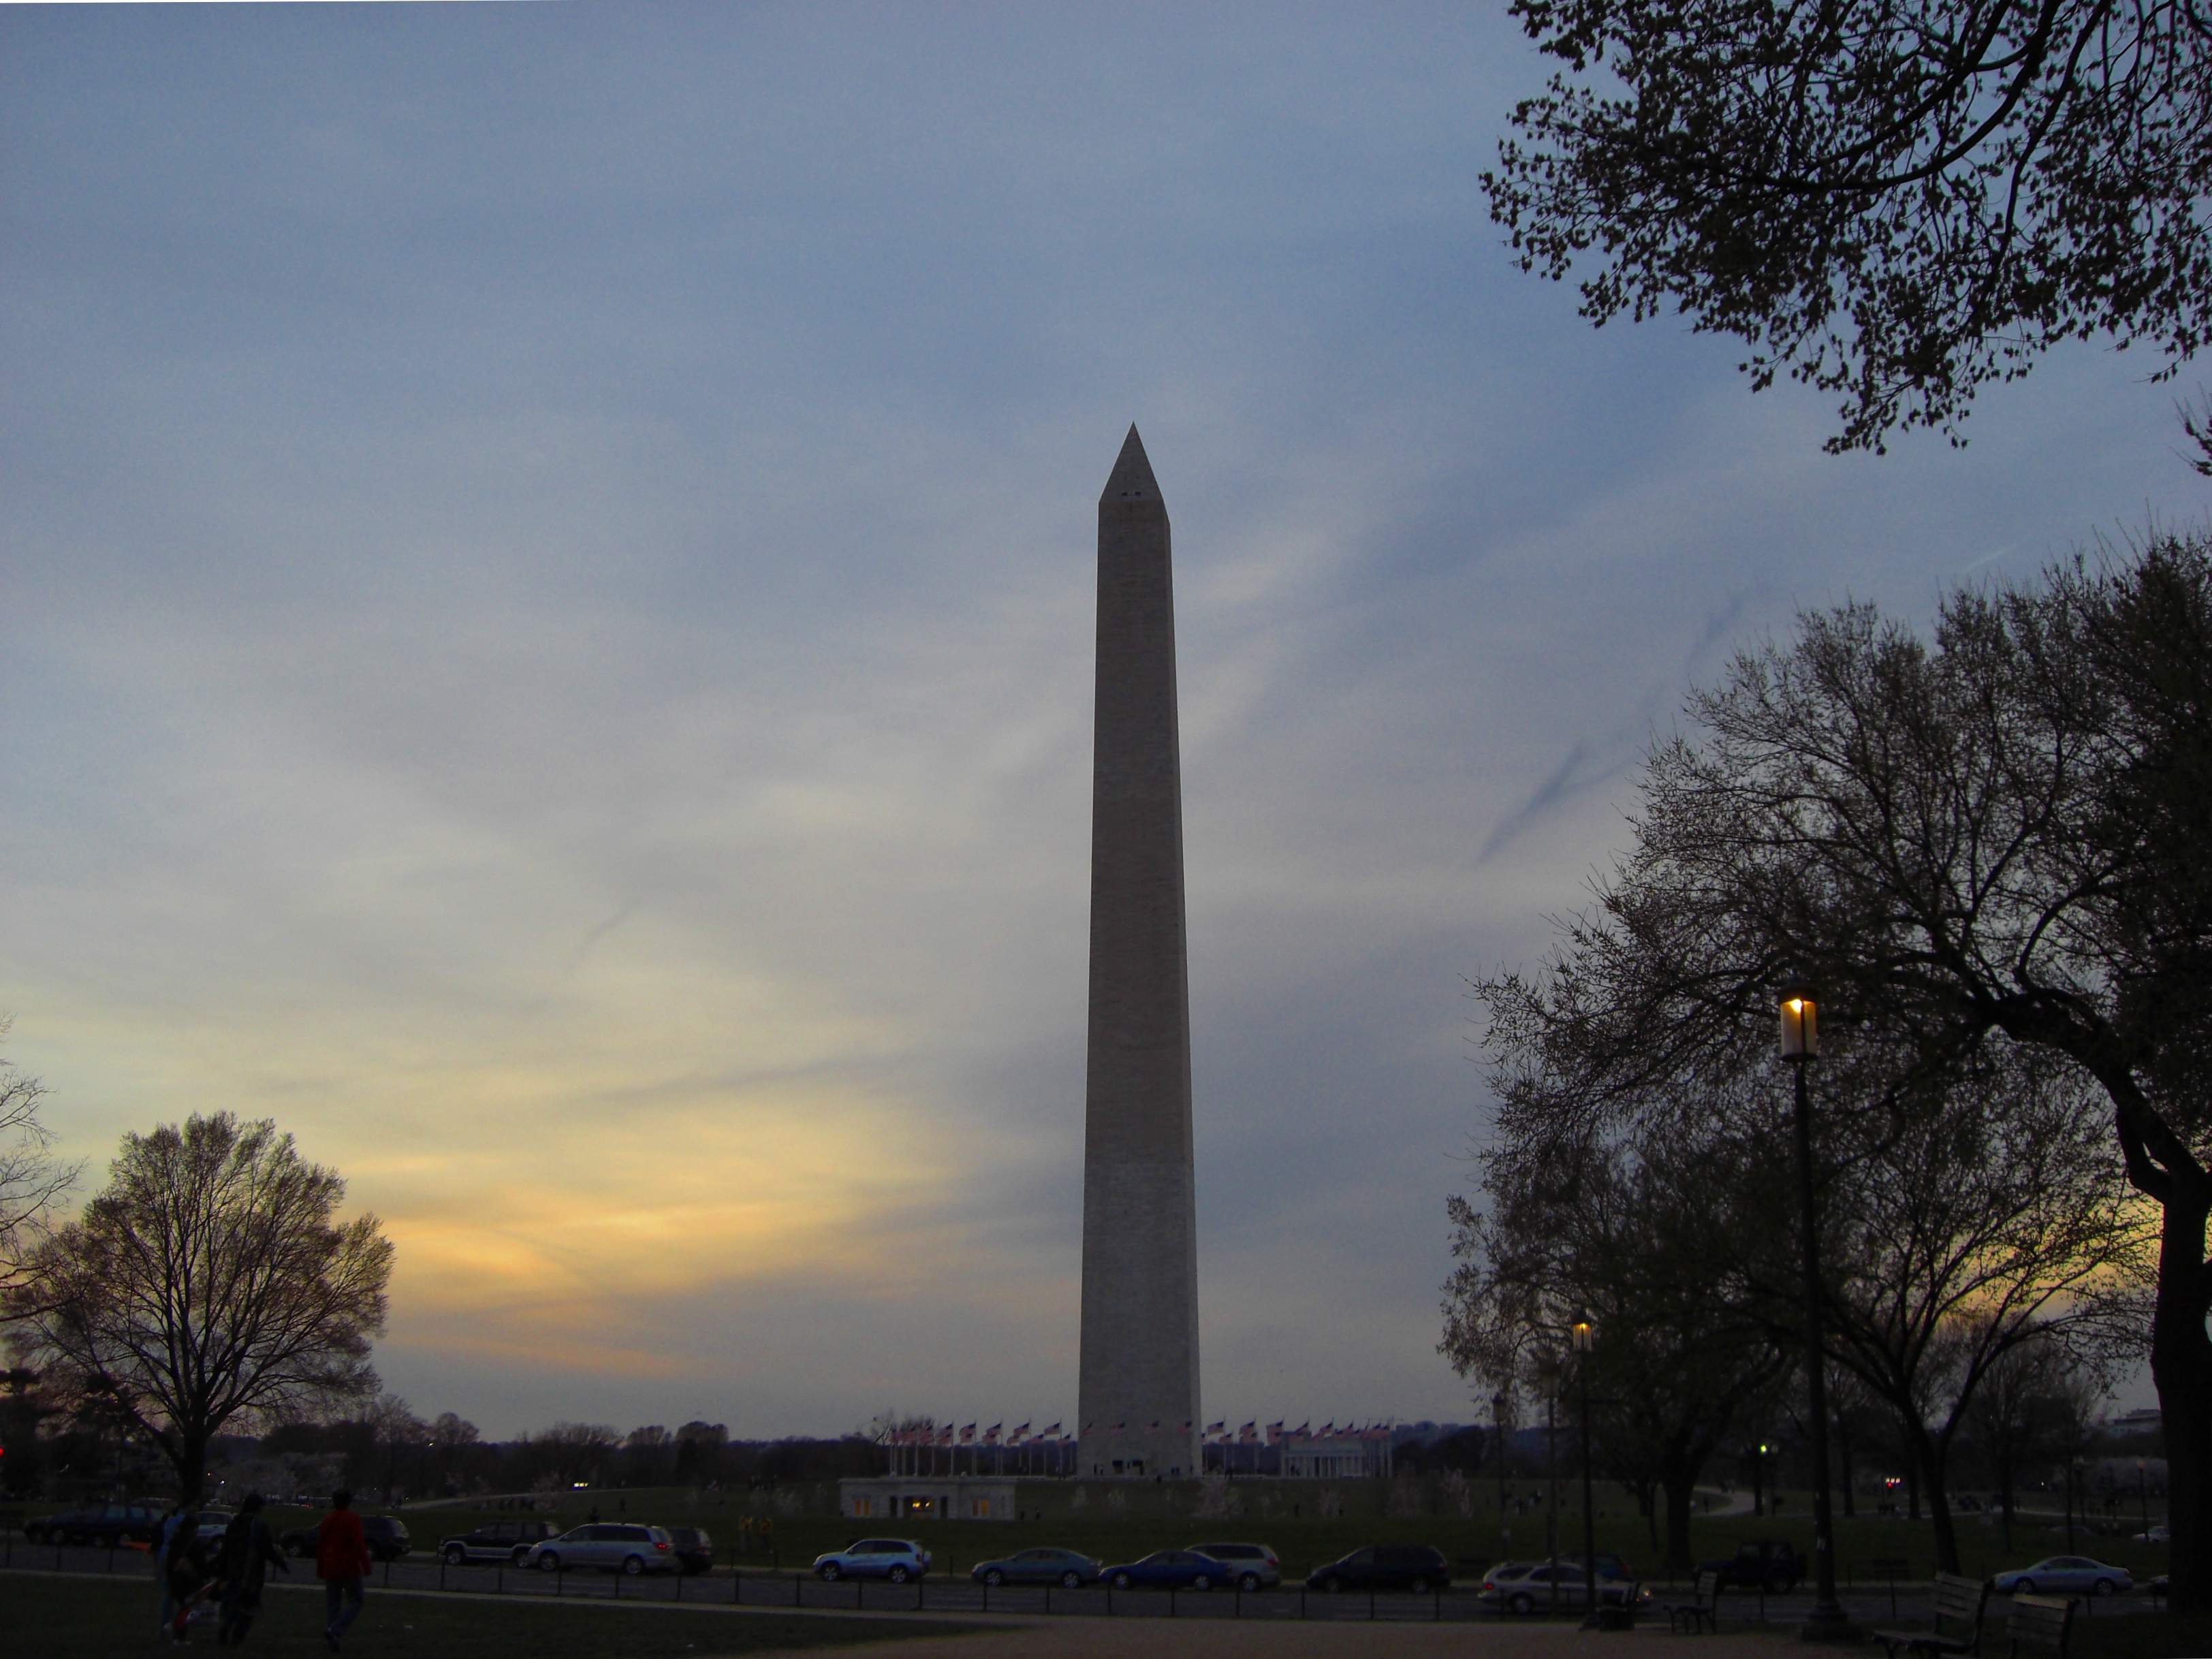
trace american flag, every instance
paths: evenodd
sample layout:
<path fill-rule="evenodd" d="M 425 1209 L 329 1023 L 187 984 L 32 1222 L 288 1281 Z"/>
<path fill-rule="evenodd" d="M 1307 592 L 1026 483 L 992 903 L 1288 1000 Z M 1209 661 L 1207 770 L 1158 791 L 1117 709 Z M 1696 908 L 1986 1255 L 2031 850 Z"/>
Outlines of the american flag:
<path fill-rule="evenodd" d="M 1003 1428 L 1003 1422 L 994 1425 L 983 1432 L 982 1443 L 986 1445 L 996 1445 L 999 1442 Z"/>
<path fill-rule="evenodd" d="M 1325 1424 L 1317 1437 L 1324 1439 L 1333 1437 L 1335 1433 L 1335 1425 L 1333 1420 Z"/>
<path fill-rule="evenodd" d="M 1249 1421 L 1237 1431 L 1237 1443 L 1247 1444 L 1255 1443 L 1260 1437 L 1256 1421 Z"/>
<path fill-rule="evenodd" d="M 1056 1420 L 1042 1431 L 1040 1438 L 1052 1438 L 1059 1436 L 1061 1431 L 1061 1424 Z"/>
<path fill-rule="evenodd" d="M 972 1422 L 959 1430 L 959 1443 L 963 1444 L 972 1444 L 975 1441 L 978 1425 Z"/>
<path fill-rule="evenodd" d="M 1225 1422 L 1218 1421 L 1207 1425 L 1204 1432 L 1207 1438 L 1226 1437 L 1228 1431 Z"/>
<path fill-rule="evenodd" d="M 1030 1423 L 1025 1422 L 1017 1427 L 1009 1437 L 1010 1443 L 1022 1443 L 1030 1435 Z"/>
<path fill-rule="evenodd" d="M 1271 1443 L 1274 1441 L 1283 1437 L 1285 1425 L 1280 1420 L 1267 1425 L 1265 1434 L 1266 1440 Z"/>

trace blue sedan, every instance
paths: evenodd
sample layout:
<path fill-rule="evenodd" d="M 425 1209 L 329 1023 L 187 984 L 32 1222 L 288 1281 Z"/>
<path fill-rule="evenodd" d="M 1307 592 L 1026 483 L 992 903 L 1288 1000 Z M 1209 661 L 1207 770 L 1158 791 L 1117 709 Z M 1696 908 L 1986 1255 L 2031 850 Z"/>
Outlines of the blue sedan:
<path fill-rule="evenodd" d="M 1214 1559 L 1188 1550 L 1162 1550 L 1134 1562 L 1105 1568 L 1099 1577 L 1112 1588 L 1125 1589 L 1136 1588 L 1209 1589 L 1233 1580 L 1233 1571 Z"/>
<path fill-rule="evenodd" d="M 1071 1550 L 1051 1547 L 1025 1549 L 1010 1557 L 981 1562 L 971 1569 L 971 1579 L 989 1588 L 1005 1584 L 1051 1584 L 1073 1589 L 1092 1583 L 1100 1575 L 1100 1563 L 1096 1559 Z"/>
<path fill-rule="evenodd" d="M 1991 1580 L 1994 1588 L 2002 1594 L 2088 1594 L 2109 1595 L 2131 1588 L 2132 1581 L 2127 1569 L 2104 1564 L 2089 1558 L 2063 1555 L 2049 1558 L 2029 1567 L 1998 1573 Z"/>

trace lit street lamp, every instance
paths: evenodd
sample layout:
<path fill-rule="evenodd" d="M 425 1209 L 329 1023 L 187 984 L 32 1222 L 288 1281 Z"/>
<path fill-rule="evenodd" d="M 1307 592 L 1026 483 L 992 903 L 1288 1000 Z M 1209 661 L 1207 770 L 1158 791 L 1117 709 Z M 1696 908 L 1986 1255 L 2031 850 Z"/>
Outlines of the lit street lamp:
<path fill-rule="evenodd" d="M 1807 1068 L 1818 1054 L 1818 1006 L 1812 986 L 1794 978 L 1779 988 L 1778 1030 L 1780 1058 L 1793 1069 L 1796 1133 L 1802 1231 L 1802 1268 L 1806 1302 L 1806 1358 L 1814 1486 L 1815 1605 L 1801 1636 L 1814 1640 L 1856 1641 L 1859 1638 L 1837 1598 L 1827 1449 L 1827 1420 L 1821 1328 L 1817 1223 Z"/>
<path fill-rule="evenodd" d="M 1596 1619 L 1598 1609 L 1595 1549 L 1594 1509 L 1591 1462 L 1589 1360 L 1594 1344 L 1594 1327 L 1589 1313 L 1578 1310 L 1571 1324 L 1572 1346 L 1579 1360 L 1582 1475 L 1584 1521 L 1586 1607 L 1591 1619 Z"/>

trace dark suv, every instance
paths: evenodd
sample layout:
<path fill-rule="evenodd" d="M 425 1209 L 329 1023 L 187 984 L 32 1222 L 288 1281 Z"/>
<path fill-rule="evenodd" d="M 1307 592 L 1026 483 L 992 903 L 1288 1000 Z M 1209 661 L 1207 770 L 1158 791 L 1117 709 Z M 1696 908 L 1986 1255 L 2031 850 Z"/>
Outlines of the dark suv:
<path fill-rule="evenodd" d="M 713 1547 L 710 1535 L 702 1528 L 685 1527 L 668 1528 L 671 1541 L 681 1573 L 690 1575 L 708 1572 L 713 1566 Z"/>
<path fill-rule="evenodd" d="M 519 1565 L 531 1546 L 556 1534 L 555 1524 L 541 1520 L 486 1522 L 467 1534 L 445 1539 L 439 1548 L 442 1559 L 448 1565 L 490 1562 Z"/>
<path fill-rule="evenodd" d="M 1734 1556 L 1698 1563 L 1698 1572 L 1717 1574 L 1717 1588 L 1761 1590 L 1778 1595 L 1790 1592 L 1803 1576 L 1803 1560 L 1787 1540 L 1760 1540 L 1741 1544 Z"/>
<path fill-rule="evenodd" d="M 1316 1570 L 1306 1580 L 1308 1587 L 1332 1593 L 1346 1589 L 1399 1590 L 1423 1594 L 1449 1587 L 1449 1567 L 1443 1553 L 1426 1546 L 1382 1545 L 1356 1550 L 1339 1560 Z"/>
<path fill-rule="evenodd" d="M 37 1544 L 63 1543 L 118 1547 L 129 1543 L 150 1543 L 157 1534 L 164 1510 L 146 1503 L 94 1503 L 25 1522 L 26 1538 Z"/>

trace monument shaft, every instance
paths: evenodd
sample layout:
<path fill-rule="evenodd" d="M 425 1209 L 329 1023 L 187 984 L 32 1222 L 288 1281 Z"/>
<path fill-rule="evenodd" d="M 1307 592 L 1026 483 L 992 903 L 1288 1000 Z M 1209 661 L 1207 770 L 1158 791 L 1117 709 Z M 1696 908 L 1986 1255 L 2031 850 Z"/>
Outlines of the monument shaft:
<path fill-rule="evenodd" d="M 1096 693 L 1079 1462 L 1084 1475 L 1182 1478 L 1199 1474 L 1200 1410 L 1188 1005 L 1170 525 L 1149 462 L 1133 425 L 1099 503 Z"/>

